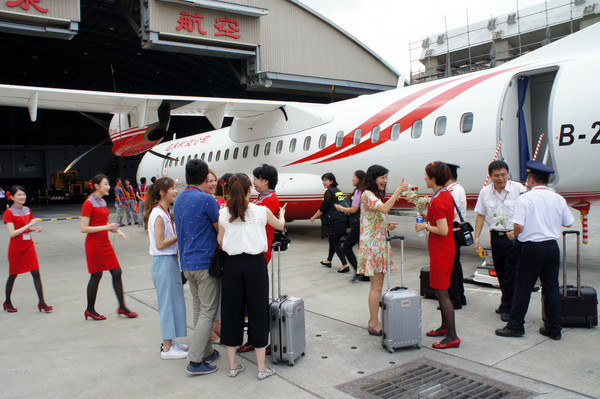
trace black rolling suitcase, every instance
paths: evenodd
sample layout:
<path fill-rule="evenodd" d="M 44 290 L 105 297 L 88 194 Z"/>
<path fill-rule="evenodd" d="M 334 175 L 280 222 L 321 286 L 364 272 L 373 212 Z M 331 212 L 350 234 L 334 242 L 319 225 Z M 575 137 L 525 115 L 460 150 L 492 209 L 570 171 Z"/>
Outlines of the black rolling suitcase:
<path fill-rule="evenodd" d="M 572 230 L 570 231 L 563 231 L 562 265 L 563 273 L 563 285 L 559 287 L 561 311 L 560 312 L 560 322 L 562 327 L 585 327 L 590 328 L 598 325 L 598 306 L 597 293 L 595 288 L 587 286 L 581 286 L 580 259 L 580 232 Z M 576 234 L 577 242 L 576 266 L 577 280 L 577 286 L 567 285 L 566 278 L 566 236 L 569 234 Z M 544 307 L 542 308 L 544 317 L 545 315 Z M 542 307 L 544 302 L 542 297 Z"/>
<path fill-rule="evenodd" d="M 431 299 L 437 299 L 434 290 L 430 286 L 430 267 L 425 267 L 420 269 L 420 295 L 426 298 Z"/>

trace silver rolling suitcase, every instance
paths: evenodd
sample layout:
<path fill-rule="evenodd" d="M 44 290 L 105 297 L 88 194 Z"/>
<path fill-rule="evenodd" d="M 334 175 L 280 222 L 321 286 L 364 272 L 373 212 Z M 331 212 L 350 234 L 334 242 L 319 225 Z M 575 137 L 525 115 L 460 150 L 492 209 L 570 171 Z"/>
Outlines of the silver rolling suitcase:
<path fill-rule="evenodd" d="M 270 306 L 270 313 L 271 353 L 273 363 L 288 361 L 289 366 L 293 366 L 297 358 L 305 354 L 305 323 L 304 302 L 302 298 L 291 296 L 281 295 L 280 252 L 278 246 L 281 243 L 275 242 L 273 245 L 273 252 L 277 251 L 278 265 L 277 269 L 278 279 L 278 297 L 275 296 L 274 275 L 274 253 L 272 257 L 272 295 L 273 301 Z"/>
<path fill-rule="evenodd" d="M 421 344 L 421 298 L 419 293 L 403 286 L 403 271 L 404 237 L 402 236 L 386 237 L 388 257 L 388 270 L 387 285 L 388 289 L 382 293 L 380 302 L 382 326 L 382 345 L 392 353 L 397 348 L 413 346 L 420 348 Z M 397 287 L 391 288 L 391 270 L 389 262 L 390 258 L 390 241 L 394 239 L 401 239 L 401 286 Z"/>

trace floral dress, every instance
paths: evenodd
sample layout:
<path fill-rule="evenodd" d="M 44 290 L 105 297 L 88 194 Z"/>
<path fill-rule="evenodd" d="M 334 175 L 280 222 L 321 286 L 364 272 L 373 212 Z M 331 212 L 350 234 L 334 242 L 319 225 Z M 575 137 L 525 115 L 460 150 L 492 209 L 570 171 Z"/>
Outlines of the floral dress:
<path fill-rule="evenodd" d="M 359 250 L 358 269 L 357 273 L 364 273 L 365 276 L 372 276 L 376 273 L 387 272 L 387 247 L 386 243 L 387 221 L 387 215 L 377 209 L 378 204 L 382 202 L 375 194 L 368 190 L 362 193 L 360 209 L 360 233 Z M 390 250 L 390 265 L 393 271 L 393 257 Z"/>

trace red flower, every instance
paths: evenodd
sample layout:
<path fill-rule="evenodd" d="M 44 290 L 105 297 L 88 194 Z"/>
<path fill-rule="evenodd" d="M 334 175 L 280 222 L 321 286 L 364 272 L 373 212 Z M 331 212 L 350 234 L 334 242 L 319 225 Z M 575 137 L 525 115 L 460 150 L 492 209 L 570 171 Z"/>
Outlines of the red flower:
<path fill-rule="evenodd" d="M 223 180 L 222 179 L 219 183 L 222 185 L 225 185 L 227 183 Z"/>

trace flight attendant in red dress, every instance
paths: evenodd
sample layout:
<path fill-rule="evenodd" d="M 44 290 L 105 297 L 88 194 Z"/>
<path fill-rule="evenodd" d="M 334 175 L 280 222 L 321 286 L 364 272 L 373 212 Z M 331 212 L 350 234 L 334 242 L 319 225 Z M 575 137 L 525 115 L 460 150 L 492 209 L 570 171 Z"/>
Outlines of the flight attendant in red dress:
<path fill-rule="evenodd" d="M 91 182 L 95 190 L 82 205 L 82 216 L 80 226 L 81 232 L 87 234 L 85 246 L 88 270 L 91 275 L 87 288 L 87 308 L 84 313 L 86 320 L 90 317 L 95 320 L 103 320 L 107 318 L 95 311 L 95 303 L 98 287 L 103 271 L 107 270 L 111 272 L 113 285 L 119 303 L 118 314 L 131 318 L 138 317 L 137 313 L 132 312 L 125 307 L 123 287 L 121 276 L 122 272 L 114 250 L 110 243 L 108 236 L 108 231 L 115 233 L 121 238 L 127 239 L 126 235 L 121 232 L 117 223 L 108 223 L 109 211 L 103 197 L 109 195 L 110 187 L 108 179 L 105 175 L 100 174 L 93 177 Z"/>
<path fill-rule="evenodd" d="M 430 258 L 430 287 L 434 289 L 439 303 L 442 319 L 441 325 L 438 329 L 427 332 L 427 336 L 437 337 L 446 336 L 443 340 L 434 343 L 432 348 L 443 349 L 460 346 L 460 340 L 456 334 L 454 308 L 449 296 L 450 279 L 456 250 L 452 230 L 452 224 L 454 217 L 454 204 L 452 195 L 444 186 L 450 178 L 451 172 L 448 166 L 441 162 L 437 161 L 427 165 L 425 169 L 425 180 L 427 187 L 434 191 L 427 215 L 427 223 L 418 223 L 414 226 L 416 231 L 427 230 L 429 233 L 428 246 Z"/>
<path fill-rule="evenodd" d="M 11 208 L 4 213 L 3 219 L 8 231 L 10 238 L 8 253 L 9 265 L 9 275 L 6 286 L 6 299 L 2 306 L 4 310 L 11 313 L 17 312 L 17 308 L 13 307 L 11 300 L 11 295 L 15 279 L 18 274 L 30 272 L 33 278 L 39 301 L 38 306 L 39 311 L 50 312 L 53 308 L 45 303 L 43 295 L 43 289 L 40 276 L 37 257 L 30 232 L 41 232 L 44 227 L 32 227 L 42 219 L 34 219 L 32 215 L 31 210 L 23 205 L 26 200 L 26 194 L 23 186 L 15 185 L 10 188 L 9 192 L 14 202 Z"/>

